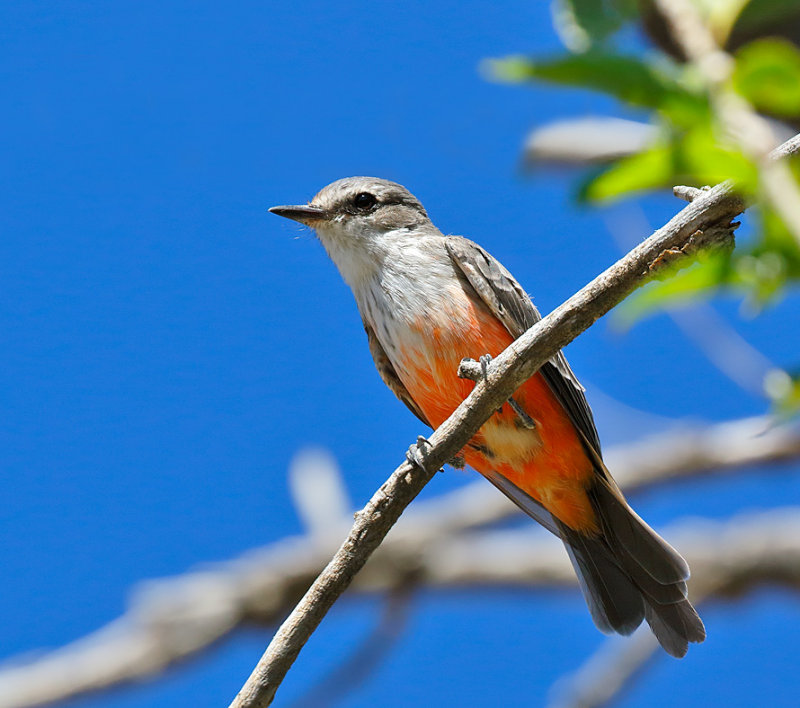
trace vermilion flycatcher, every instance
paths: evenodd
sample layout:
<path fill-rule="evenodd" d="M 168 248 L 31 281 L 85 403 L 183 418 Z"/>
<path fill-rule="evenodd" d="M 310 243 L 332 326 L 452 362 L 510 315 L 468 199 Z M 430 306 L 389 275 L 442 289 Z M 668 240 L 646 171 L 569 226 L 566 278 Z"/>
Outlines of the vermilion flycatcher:
<path fill-rule="evenodd" d="M 443 423 L 469 393 L 474 384 L 456 375 L 462 358 L 497 355 L 541 317 L 526 292 L 499 262 L 476 244 L 459 236 L 445 236 L 433 225 L 421 203 L 401 185 L 377 178 L 355 177 L 336 181 L 319 192 L 308 205 L 273 207 L 270 211 L 312 227 L 354 294 L 368 338 L 370 350 L 382 379 L 422 422 L 434 428 Z M 632 511 L 602 461 L 599 439 L 584 391 L 561 352 L 515 392 L 509 404 L 493 415 L 463 449 L 463 459 L 536 520 L 564 541 L 595 624 L 603 631 L 629 635 L 645 618 L 663 648 L 674 657 L 684 656 L 690 643 L 705 639 L 705 627 L 687 597 L 688 566 L 681 556 Z"/>

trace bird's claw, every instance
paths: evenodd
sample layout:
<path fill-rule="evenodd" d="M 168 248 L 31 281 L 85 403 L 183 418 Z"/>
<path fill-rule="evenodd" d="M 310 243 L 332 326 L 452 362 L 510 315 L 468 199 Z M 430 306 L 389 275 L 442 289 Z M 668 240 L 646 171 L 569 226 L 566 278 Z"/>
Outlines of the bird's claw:
<path fill-rule="evenodd" d="M 479 360 L 481 367 L 483 377 L 485 380 L 488 376 L 488 367 L 492 360 L 492 357 L 488 353 L 481 356 Z"/>
<path fill-rule="evenodd" d="M 406 460 L 413 466 L 415 466 L 424 471 L 426 468 L 426 463 L 422 447 L 426 445 L 430 447 L 430 443 L 425 437 L 420 435 L 417 439 L 417 442 L 409 447 L 406 453 Z"/>
<path fill-rule="evenodd" d="M 481 367 L 482 377 L 484 380 L 488 378 L 488 367 L 492 360 L 492 356 L 488 353 L 483 355 L 479 358 L 479 362 Z M 502 413 L 503 407 L 502 405 L 497 409 L 497 413 Z"/>

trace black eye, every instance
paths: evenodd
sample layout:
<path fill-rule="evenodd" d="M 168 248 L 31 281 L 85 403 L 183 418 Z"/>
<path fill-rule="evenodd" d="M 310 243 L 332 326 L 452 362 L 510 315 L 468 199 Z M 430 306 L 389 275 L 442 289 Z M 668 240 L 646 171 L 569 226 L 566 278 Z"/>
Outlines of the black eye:
<path fill-rule="evenodd" d="M 355 206 L 359 209 L 368 209 L 375 205 L 377 201 L 376 197 L 372 194 L 367 192 L 361 192 L 355 196 L 353 201 Z"/>

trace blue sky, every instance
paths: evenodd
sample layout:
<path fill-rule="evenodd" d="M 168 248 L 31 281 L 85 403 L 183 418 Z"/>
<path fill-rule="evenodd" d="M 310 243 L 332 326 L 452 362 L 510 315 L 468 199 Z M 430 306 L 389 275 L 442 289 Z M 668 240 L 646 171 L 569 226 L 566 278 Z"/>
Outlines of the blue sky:
<path fill-rule="evenodd" d="M 328 182 L 346 175 L 371 174 L 401 181 L 421 199 L 442 231 L 470 235 L 501 259 L 548 312 L 619 256 L 603 213 L 573 206 L 574 176 L 566 173 L 521 174 L 519 148 L 528 129 L 558 117 L 617 110 L 607 99 L 578 92 L 493 85 L 480 76 L 477 65 L 486 57 L 559 50 L 546 3 L 526 2 L 63 2 L 33 3 L 10 0 L 0 6 L 0 87 L 4 100 L 0 168 L 0 499 L 0 650 L 2 657 L 64 644 L 115 618 L 138 580 L 179 573 L 303 531 L 287 492 L 286 471 L 292 455 L 309 444 L 328 447 L 344 470 L 352 500 L 360 506 L 396 465 L 421 426 L 382 384 L 374 371 L 352 296 L 311 234 L 266 212 L 270 205 L 306 201 Z M 419 593 L 408 628 L 383 665 L 339 705 L 540 705 L 552 681 L 575 667 L 602 641 L 577 594 L 485 592 Z M 621 442 L 666 426 L 670 419 L 720 420 L 763 412 L 765 403 L 742 392 L 711 366 L 666 317 L 658 315 L 622 335 L 602 321 L 569 347 L 569 358 L 590 392 L 604 443 Z M 619 705 L 750 705 L 790 706 L 800 608 L 790 595 L 767 589 L 741 601 L 705 607 L 709 639 L 680 663 L 663 657 Z M 253 630 L 180 667 L 169 677 L 69 705 L 122 707 L 227 704 L 268 642 L 269 632 Z M 797 502 L 799 475 L 784 473 L 688 484 L 635 499 L 638 510 L 656 525 L 692 514 L 723 518 L 739 510 Z M 276 704 L 287 705 L 369 630 L 381 606 L 344 601 L 331 613 L 294 668 Z M 795 364 L 798 299 L 790 299 L 754 320 L 740 320 L 734 299 L 715 306 L 779 365 Z M 657 226 L 681 205 L 667 195 L 644 201 L 648 218 Z M 434 496 L 473 478 L 450 470 L 434 480 L 424 494 Z"/>

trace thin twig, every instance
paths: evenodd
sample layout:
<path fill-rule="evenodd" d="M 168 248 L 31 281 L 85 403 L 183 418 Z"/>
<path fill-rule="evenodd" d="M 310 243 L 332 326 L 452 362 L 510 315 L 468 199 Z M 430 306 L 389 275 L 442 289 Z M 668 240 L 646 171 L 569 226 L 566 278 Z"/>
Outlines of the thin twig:
<path fill-rule="evenodd" d="M 778 161 L 783 158 L 797 154 L 800 150 L 800 133 L 787 140 L 770 152 L 769 158 L 774 161 Z"/>

